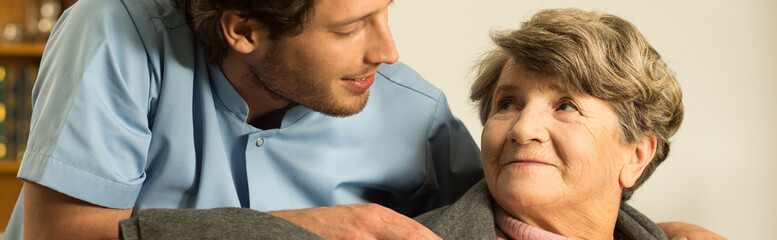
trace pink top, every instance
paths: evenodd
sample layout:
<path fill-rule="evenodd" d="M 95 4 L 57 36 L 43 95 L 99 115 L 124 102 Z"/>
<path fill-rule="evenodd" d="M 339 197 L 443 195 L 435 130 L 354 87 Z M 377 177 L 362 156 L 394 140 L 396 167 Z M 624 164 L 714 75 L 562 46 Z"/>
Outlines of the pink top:
<path fill-rule="evenodd" d="M 493 206 L 496 236 L 496 240 L 530 240 L 528 239 L 537 240 L 568 240 L 569 238 L 532 226 L 523 222 L 512 216 L 500 207 L 494 203 Z"/>

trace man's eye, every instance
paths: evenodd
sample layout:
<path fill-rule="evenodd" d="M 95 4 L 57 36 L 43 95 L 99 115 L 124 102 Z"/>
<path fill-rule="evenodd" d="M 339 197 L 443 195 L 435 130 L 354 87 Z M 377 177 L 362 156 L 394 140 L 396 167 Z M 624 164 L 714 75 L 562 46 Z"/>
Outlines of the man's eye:
<path fill-rule="evenodd" d="M 335 32 L 336 35 L 341 38 L 345 38 L 350 36 L 356 33 L 358 29 L 353 31 L 347 32 Z"/>
<path fill-rule="evenodd" d="M 358 24 L 356 25 L 350 25 L 347 27 L 342 28 L 334 29 L 333 33 L 338 37 L 341 38 L 346 38 L 356 34 L 357 33 L 362 30 L 363 24 Z"/>

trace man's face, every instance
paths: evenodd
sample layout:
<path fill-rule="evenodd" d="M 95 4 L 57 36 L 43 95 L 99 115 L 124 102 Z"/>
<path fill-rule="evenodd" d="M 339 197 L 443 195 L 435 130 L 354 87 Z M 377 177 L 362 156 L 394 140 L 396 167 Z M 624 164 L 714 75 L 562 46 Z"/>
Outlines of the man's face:
<path fill-rule="evenodd" d="M 348 116 L 360 112 L 366 104 L 369 94 L 369 88 L 373 83 L 377 69 L 381 63 L 393 63 L 397 61 L 398 55 L 388 24 L 388 6 L 391 0 L 322 0 L 316 4 L 312 18 L 304 24 L 304 29 L 300 35 L 280 38 L 272 43 L 269 50 L 250 65 L 252 75 L 256 83 L 262 86 L 277 97 L 301 104 L 314 110 L 333 116 Z"/>

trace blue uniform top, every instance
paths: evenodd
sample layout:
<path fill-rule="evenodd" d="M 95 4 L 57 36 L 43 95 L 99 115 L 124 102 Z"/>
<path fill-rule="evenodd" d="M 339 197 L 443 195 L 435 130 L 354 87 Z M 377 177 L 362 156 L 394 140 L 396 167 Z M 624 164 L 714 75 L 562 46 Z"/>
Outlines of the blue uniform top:
<path fill-rule="evenodd" d="M 261 130 L 246 123 L 248 106 L 219 69 L 206 63 L 201 45 L 195 41 L 182 13 L 173 7 L 169 0 L 80 0 L 62 15 L 46 47 L 33 93 L 33 112 L 30 136 L 18 176 L 87 202 L 111 208 L 188 208 L 243 207 L 264 211 L 374 202 L 411 216 L 452 202 L 483 176 L 479 150 L 462 123 L 452 115 L 442 92 L 425 81 L 410 68 L 400 63 L 380 66 L 365 109 L 361 113 L 345 118 L 330 117 L 301 106 L 295 106 L 286 113 L 279 129 Z M 5 238 L 20 238 L 22 219 L 22 200 L 20 196 Z"/>

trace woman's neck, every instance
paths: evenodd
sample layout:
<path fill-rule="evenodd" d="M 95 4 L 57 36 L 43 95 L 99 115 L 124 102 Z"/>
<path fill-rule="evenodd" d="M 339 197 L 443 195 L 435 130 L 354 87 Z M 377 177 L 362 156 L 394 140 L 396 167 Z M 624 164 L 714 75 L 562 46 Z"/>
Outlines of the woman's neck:
<path fill-rule="evenodd" d="M 617 218 L 620 201 L 619 199 L 605 201 L 592 199 L 571 204 L 562 204 L 561 205 L 550 204 L 542 206 L 526 207 L 501 207 L 508 213 L 519 220 L 532 226 L 567 237 L 575 239 L 612 239 Z"/>

